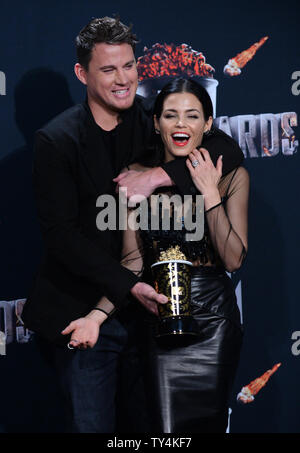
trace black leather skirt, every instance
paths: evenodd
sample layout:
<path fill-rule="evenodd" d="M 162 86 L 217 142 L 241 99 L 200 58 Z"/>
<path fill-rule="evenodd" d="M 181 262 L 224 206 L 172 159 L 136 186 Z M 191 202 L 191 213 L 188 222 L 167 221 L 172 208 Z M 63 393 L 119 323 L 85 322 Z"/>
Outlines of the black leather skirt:
<path fill-rule="evenodd" d="M 189 433 L 226 432 L 228 416 L 228 403 L 235 374 L 238 363 L 242 337 L 242 330 L 240 322 L 240 315 L 236 300 L 234 288 L 231 280 L 223 269 L 202 266 L 193 268 L 191 293 L 192 307 L 192 313 L 199 327 L 199 337 L 177 337 L 174 344 L 165 344 L 154 338 L 153 331 L 149 339 L 149 377 L 147 389 L 151 398 L 153 414 L 153 430 L 165 433 L 175 433 L 184 432 Z"/>

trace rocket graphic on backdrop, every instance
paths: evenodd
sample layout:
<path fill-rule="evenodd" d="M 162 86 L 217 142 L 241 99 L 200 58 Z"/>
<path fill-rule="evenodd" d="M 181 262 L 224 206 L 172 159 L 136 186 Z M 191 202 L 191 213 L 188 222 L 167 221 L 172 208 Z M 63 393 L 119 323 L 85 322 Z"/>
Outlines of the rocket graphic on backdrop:
<path fill-rule="evenodd" d="M 227 64 L 224 68 L 224 74 L 230 76 L 237 76 L 241 74 L 241 70 L 254 56 L 260 47 L 265 43 L 268 38 L 268 36 L 261 38 L 259 42 L 257 42 L 252 45 L 247 49 L 238 54 L 233 58 L 229 60 Z"/>
<path fill-rule="evenodd" d="M 274 365 L 272 369 L 267 370 L 264 374 L 252 381 L 246 386 L 242 388 L 240 393 L 238 393 L 237 398 L 238 401 L 243 403 L 246 404 L 252 402 L 254 399 L 254 395 L 256 395 L 266 384 L 270 378 L 277 370 L 281 365 L 281 363 L 278 363 Z"/>

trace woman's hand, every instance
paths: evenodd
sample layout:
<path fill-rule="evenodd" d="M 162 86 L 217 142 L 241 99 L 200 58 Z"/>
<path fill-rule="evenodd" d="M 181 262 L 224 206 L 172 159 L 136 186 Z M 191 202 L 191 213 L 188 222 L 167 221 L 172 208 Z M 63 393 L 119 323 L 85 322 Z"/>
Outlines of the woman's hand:
<path fill-rule="evenodd" d="M 191 175 L 192 180 L 199 191 L 204 197 L 204 202 L 206 210 L 220 202 L 221 200 L 218 188 L 218 185 L 222 175 L 222 155 L 218 159 L 215 167 L 211 159 L 208 151 L 204 148 L 200 148 L 200 150 L 194 149 L 189 155 L 186 163 Z M 192 161 L 198 163 L 195 167 L 192 165 Z"/>
<path fill-rule="evenodd" d="M 106 319 L 106 315 L 103 314 L 103 318 L 99 319 L 99 317 L 94 319 L 93 317 L 89 317 L 90 314 L 85 317 L 80 318 L 73 321 L 62 331 L 62 335 L 66 335 L 72 333 L 71 338 L 69 345 L 75 348 L 82 349 L 93 348 L 96 343 L 98 339 L 102 322 Z"/>

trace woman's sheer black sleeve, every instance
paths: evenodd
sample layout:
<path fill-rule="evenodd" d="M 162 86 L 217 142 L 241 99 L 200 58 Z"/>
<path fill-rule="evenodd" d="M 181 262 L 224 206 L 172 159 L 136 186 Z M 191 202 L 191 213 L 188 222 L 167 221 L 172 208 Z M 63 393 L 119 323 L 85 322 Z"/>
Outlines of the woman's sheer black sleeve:
<path fill-rule="evenodd" d="M 221 180 L 219 187 L 220 193 L 224 201 L 220 204 L 210 209 L 206 213 L 206 219 L 208 226 L 211 240 L 214 248 L 224 265 L 227 271 L 232 272 L 238 269 L 241 265 L 246 255 L 248 244 L 247 238 L 248 210 L 249 182 L 249 176 L 247 171 L 244 167 L 240 167 Z"/>

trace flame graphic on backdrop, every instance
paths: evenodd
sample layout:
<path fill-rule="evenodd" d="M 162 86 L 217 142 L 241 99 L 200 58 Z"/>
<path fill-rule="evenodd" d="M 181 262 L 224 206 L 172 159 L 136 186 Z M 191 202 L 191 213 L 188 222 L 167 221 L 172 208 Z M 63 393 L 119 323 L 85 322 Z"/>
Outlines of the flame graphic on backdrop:
<path fill-rule="evenodd" d="M 229 60 L 227 64 L 224 68 L 224 74 L 230 76 L 236 76 L 240 74 L 241 74 L 241 68 L 243 68 L 254 56 L 259 48 L 265 43 L 268 38 L 268 36 L 261 38 L 260 41 L 255 43 L 247 49 L 238 54 L 233 58 Z"/>
<path fill-rule="evenodd" d="M 191 46 L 184 44 L 177 46 L 173 44 L 163 44 L 155 43 L 149 50 L 146 46 L 144 49 L 144 55 L 139 57 L 137 61 L 137 66 L 139 77 L 139 81 L 143 81 L 145 79 L 158 78 L 164 76 L 178 76 L 183 75 L 213 78 L 214 69 L 211 65 L 207 64 L 204 55 L 200 52 L 193 50 Z"/>
<path fill-rule="evenodd" d="M 266 384 L 270 378 L 277 370 L 281 365 L 281 363 L 278 363 L 274 365 L 272 369 L 266 371 L 264 374 L 252 381 L 246 386 L 242 388 L 240 393 L 237 396 L 237 400 L 246 404 L 252 402 L 254 399 L 254 395 L 256 395 Z"/>

